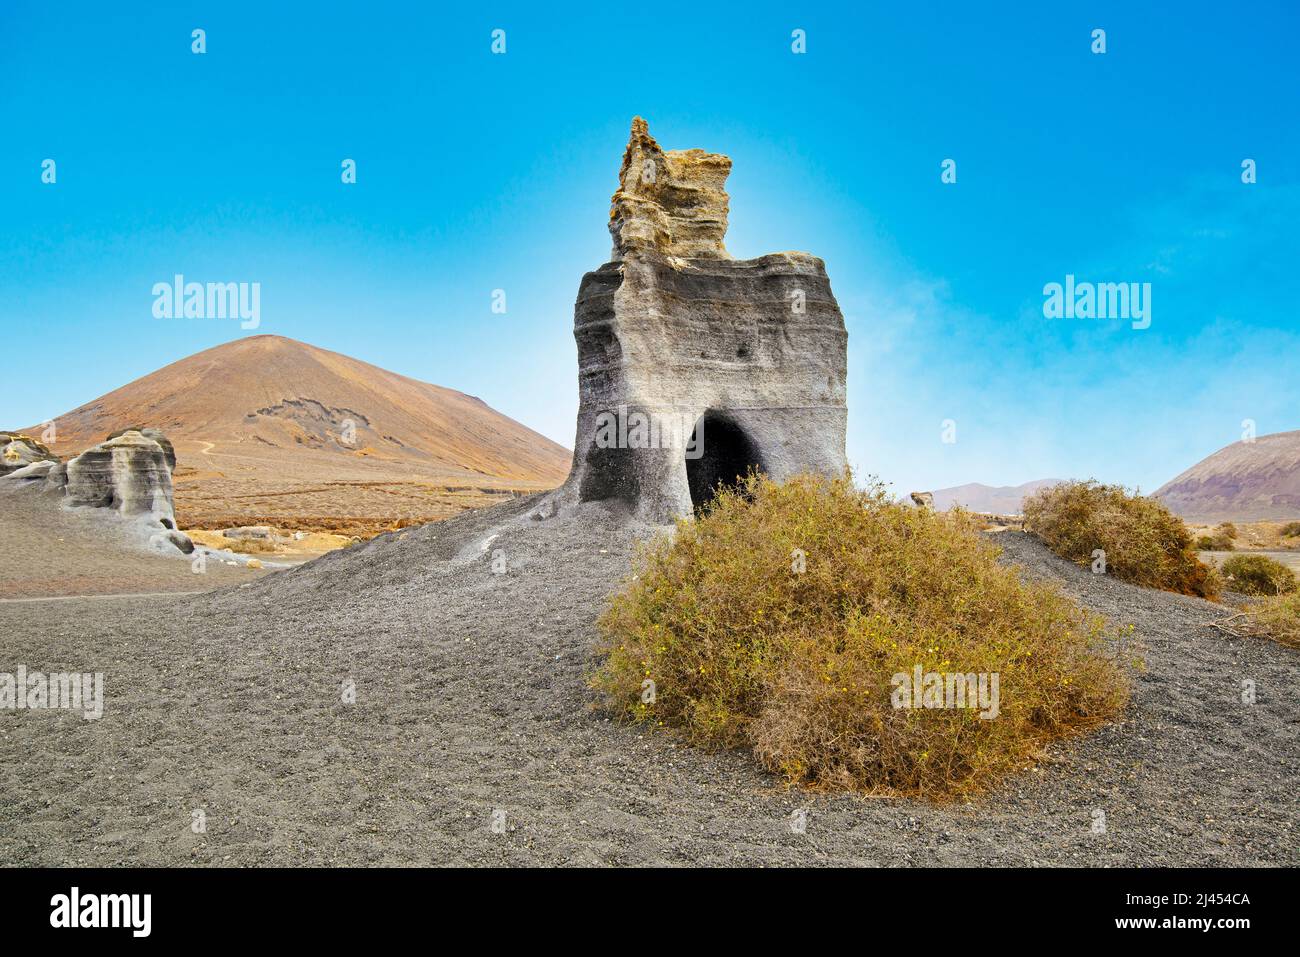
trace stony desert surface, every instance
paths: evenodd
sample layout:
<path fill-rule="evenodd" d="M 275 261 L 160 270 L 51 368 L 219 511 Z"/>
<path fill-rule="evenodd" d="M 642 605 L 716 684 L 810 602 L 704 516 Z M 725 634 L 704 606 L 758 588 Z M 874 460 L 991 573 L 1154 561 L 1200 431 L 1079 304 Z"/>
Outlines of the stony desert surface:
<path fill-rule="evenodd" d="M 27 611 L 11 613 L 11 620 L 29 621 L 34 615 L 37 619 L 50 604 L 29 602 L 37 598 L 199 591 L 253 581 L 268 571 L 226 565 L 216 559 L 207 563 L 203 574 L 193 573 L 190 560 L 176 552 L 157 554 L 136 540 L 125 522 L 104 509 L 68 509 L 32 489 L 0 487 L 0 579 L 0 602 L 22 601 Z"/>
<path fill-rule="evenodd" d="M 666 733 L 614 725 L 592 709 L 586 685 L 598 613 L 628 571 L 637 538 L 652 532 L 591 503 L 542 522 L 527 520 L 533 498 L 382 536 L 304 565 L 210 593 L 171 599 L 46 602 L 6 635 L 7 658 L 33 668 L 104 671 L 107 703 L 99 721 L 57 712 L 0 711 L 0 858 L 19 865 L 567 864 L 572 865 L 1300 865 L 1300 706 L 1292 692 L 1300 655 L 1266 640 L 1229 638 L 1209 626 L 1225 609 L 1197 599 L 1141 589 L 1074 567 L 1018 531 L 997 532 L 1006 558 L 1133 631 L 1132 650 L 1144 659 L 1124 721 L 1052 748 L 1003 787 L 971 803 L 945 806 L 790 791 L 740 753 L 707 754 L 680 746 Z M 1242 681 L 1256 682 L 1257 703 L 1242 704 Z M 790 815 L 806 809 L 806 833 L 793 833 Z M 1096 809 L 1106 813 L 1107 833 L 1090 832 Z M 192 812 L 206 814 L 206 833 L 191 831 Z M 508 560 L 504 574 L 491 571 L 497 550 Z"/>

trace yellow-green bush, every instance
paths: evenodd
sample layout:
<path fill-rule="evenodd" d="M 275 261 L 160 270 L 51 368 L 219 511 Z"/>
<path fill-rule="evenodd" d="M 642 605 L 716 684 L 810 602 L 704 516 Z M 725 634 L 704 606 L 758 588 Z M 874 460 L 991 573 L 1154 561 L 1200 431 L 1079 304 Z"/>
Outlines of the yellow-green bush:
<path fill-rule="evenodd" d="M 1218 597 L 1221 585 L 1216 571 L 1199 560 L 1191 533 L 1183 522 L 1156 499 L 1129 492 L 1121 486 L 1102 484 L 1091 480 L 1066 482 L 1041 489 L 1027 498 L 1022 506 L 1026 529 L 1039 536 L 1056 554 L 1082 565 L 1092 565 L 1096 549 L 1104 550 L 1108 574 L 1139 585 L 1213 599 Z"/>
<path fill-rule="evenodd" d="M 1112 658 L 1107 626 L 1044 583 L 1030 583 L 996 561 L 998 551 L 963 514 L 948 515 L 891 502 L 879 485 L 857 490 L 849 476 L 834 480 L 809 475 L 780 484 L 752 475 L 737 488 L 723 490 L 699 520 L 679 522 L 675 534 L 648 545 L 638 560 L 637 574 L 601 619 L 603 661 L 590 680 L 606 707 L 623 719 L 666 725 L 699 747 L 751 747 L 762 765 L 795 783 L 820 788 L 943 798 L 980 791 L 1031 758 L 1045 742 L 1094 726 L 1120 712 L 1127 697 L 1126 678 Z M 999 714 L 986 721 L 973 709 L 895 708 L 893 676 L 912 673 L 918 664 L 925 673 L 999 674 Z"/>
<path fill-rule="evenodd" d="M 1297 587 L 1296 577 L 1290 568 L 1264 555 L 1234 555 L 1223 563 L 1220 570 L 1233 590 L 1248 595 L 1275 596 L 1295 591 Z"/>

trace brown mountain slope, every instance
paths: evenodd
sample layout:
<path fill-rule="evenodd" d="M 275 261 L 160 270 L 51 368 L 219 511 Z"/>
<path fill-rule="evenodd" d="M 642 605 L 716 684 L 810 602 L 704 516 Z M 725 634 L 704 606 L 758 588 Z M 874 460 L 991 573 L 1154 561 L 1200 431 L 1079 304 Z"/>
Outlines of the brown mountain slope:
<path fill-rule="evenodd" d="M 57 418 L 56 452 L 65 459 L 118 429 L 135 424 L 161 428 L 177 450 L 176 505 L 181 526 L 200 527 L 255 523 L 372 532 L 397 523 L 436 519 L 504 495 L 555 487 L 566 476 L 572 453 L 467 395 L 402 376 L 348 357 L 280 336 L 259 335 L 224 344 L 178 361 Z"/>
<path fill-rule="evenodd" d="M 1161 487 L 1155 494 L 1181 517 L 1201 522 L 1275 520 L 1300 518 L 1300 430 L 1256 437 L 1255 442 L 1236 442 L 1214 453 Z"/>

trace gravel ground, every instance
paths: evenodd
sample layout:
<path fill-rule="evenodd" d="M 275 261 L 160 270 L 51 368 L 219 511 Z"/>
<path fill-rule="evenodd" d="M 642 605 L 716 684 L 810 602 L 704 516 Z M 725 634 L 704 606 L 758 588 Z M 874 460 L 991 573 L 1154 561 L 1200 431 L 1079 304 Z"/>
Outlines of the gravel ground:
<path fill-rule="evenodd" d="M 208 562 L 204 574 L 193 573 L 190 561 L 179 554 L 153 554 L 129 523 L 107 509 L 65 509 L 59 498 L 31 488 L 0 485 L 0 601 L 35 597 L 190 591 L 206 591 L 260 578 L 264 571 L 225 565 L 215 559 Z"/>
<path fill-rule="evenodd" d="M 1300 655 L 1267 641 L 1230 639 L 1202 623 L 1227 613 L 1203 601 L 1133 588 L 1064 563 L 1022 533 L 1000 533 L 1008 557 L 1121 624 L 1132 624 L 1146 662 L 1124 722 L 1050 749 L 1042 761 L 977 802 L 940 808 L 912 801 L 811 795 L 785 789 L 741 752 L 710 756 L 676 745 L 668 735 L 613 725 L 591 710 L 585 685 L 596 616 L 627 570 L 636 534 L 593 505 L 540 523 L 526 520 L 526 499 L 379 539 L 229 590 L 169 601 L 55 602 L 0 638 L 0 668 L 103 671 L 107 701 L 98 722 L 61 712 L 0 711 L 0 861 L 8 864 L 485 865 L 1290 865 L 1300 864 L 1297 817 L 1300 794 L 1300 709 L 1293 694 Z M 1256 682 L 1257 704 L 1240 703 L 1244 679 Z M 795 810 L 807 812 L 803 834 L 790 827 Z M 1106 813 L 1106 833 L 1091 833 L 1097 810 Z M 206 832 L 191 830 L 196 810 L 205 812 Z M 503 575 L 490 568 L 497 549 L 508 565 Z M 355 704 L 342 701 L 346 681 L 355 682 Z"/>

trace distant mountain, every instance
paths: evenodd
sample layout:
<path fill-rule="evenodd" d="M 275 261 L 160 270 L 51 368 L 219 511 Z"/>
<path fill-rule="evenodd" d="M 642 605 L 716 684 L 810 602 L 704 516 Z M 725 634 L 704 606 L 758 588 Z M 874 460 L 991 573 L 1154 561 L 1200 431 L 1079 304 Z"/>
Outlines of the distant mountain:
<path fill-rule="evenodd" d="M 1155 494 L 1175 512 L 1186 519 L 1204 522 L 1300 519 L 1300 430 L 1259 436 L 1252 442 L 1238 441 L 1221 449 L 1190 468 L 1157 490 Z"/>
<path fill-rule="evenodd" d="M 317 526 L 372 531 L 398 518 L 426 520 L 451 514 L 499 495 L 552 488 L 564 480 L 572 457 L 568 450 L 463 393 L 411 379 L 340 354 L 283 337 L 262 335 L 239 339 L 182 359 L 57 418 L 54 452 L 65 459 L 128 425 L 150 426 L 163 430 L 177 450 L 176 513 L 182 526 L 264 522 L 301 527 Z"/>
<path fill-rule="evenodd" d="M 1020 514 L 1021 504 L 1024 498 L 1041 488 L 1059 483 L 1059 479 L 1042 479 L 1028 482 L 1018 486 L 989 486 L 979 483 L 971 483 L 956 487 L 933 491 L 935 509 L 943 511 L 959 505 L 971 511 L 998 514 Z"/>

